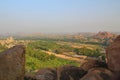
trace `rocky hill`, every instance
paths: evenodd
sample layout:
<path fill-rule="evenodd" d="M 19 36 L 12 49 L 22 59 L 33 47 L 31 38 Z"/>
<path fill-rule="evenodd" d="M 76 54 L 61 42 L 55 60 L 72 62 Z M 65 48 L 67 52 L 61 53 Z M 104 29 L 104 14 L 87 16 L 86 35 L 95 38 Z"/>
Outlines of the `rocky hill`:
<path fill-rule="evenodd" d="M 118 35 L 108 32 L 104 31 L 106 32 L 98 32 L 96 35 L 92 36 L 96 39 L 103 39 L 110 38 L 114 38 Z"/>

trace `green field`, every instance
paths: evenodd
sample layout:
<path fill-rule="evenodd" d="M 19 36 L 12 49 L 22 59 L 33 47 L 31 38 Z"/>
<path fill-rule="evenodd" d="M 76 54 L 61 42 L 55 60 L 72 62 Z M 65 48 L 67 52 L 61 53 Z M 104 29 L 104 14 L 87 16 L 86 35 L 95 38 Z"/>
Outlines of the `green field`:
<path fill-rule="evenodd" d="M 66 60 L 59 58 L 55 57 L 57 56 L 46 54 L 48 53 L 43 52 L 40 50 L 35 50 L 32 48 L 28 46 L 26 49 L 27 53 L 26 51 L 26 70 L 27 72 L 37 70 L 43 68 L 51 68 L 55 67 L 53 68 L 58 67 L 64 65 L 69 64 L 77 66 L 81 65 L 77 62 L 71 61 L 70 60 Z"/>

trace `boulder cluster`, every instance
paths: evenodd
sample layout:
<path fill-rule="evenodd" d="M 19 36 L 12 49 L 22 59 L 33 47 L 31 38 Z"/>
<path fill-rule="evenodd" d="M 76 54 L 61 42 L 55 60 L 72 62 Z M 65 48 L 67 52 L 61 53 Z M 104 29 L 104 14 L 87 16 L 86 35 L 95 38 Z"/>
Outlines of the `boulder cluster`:
<path fill-rule="evenodd" d="M 25 70 L 25 50 L 24 46 L 19 46 L 21 45 L 16 46 L 1 53 L 0 54 L 0 80 L 120 80 L 120 36 L 118 36 L 114 41 L 113 43 L 109 45 L 106 49 L 106 62 L 100 60 L 94 59 L 86 59 L 82 62 L 80 67 L 73 66 L 71 65 L 67 65 L 56 68 L 47 68 L 38 70 L 35 74 L 36 75 L 26 75 L 24 74 Z"/>

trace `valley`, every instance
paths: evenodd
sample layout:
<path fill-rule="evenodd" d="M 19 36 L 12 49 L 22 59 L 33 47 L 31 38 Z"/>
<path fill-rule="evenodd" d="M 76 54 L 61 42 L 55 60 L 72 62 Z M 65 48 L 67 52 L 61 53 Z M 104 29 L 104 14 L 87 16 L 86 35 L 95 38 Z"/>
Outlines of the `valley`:
<path fill-rule="evenodd" d="M 21 37 L 17 36 L 9 37 L 5 37 L 7 38 L 6 40 L 4 36 L 4 38 L 0 40 L 0 50 L 1 52 L 7 49 L 16 45 L 24 45 L 26 48 L 26 72 L 33 72 L 41 68 L 41 69 L 43 68 L 58 67 L 63 65 L 72 64 L 70 65 L 80 66 L 80 62 L 86 58 L 94 58 L 98 59 L 105 60 L 105 47 L 109 44 L 105 44 L 110 42 L 109 41 L 110 39 L 112 41 L 115 37 L 115 33 L 114 35 L 110 33 L 106 32 L 100 32 L 98 33 L 93 35 L 93 33 L 88 35 L 87 35 L 88 33 L 81 34 L 77 34 L 69 35 L 71 34 L 62 35 L 64 34 L 58 35 L 50 35 L 50 33 L 48 37 L 48 35 L 36 36 L 37 37 L 32 36 L 29 38 L 31 36 Z M 104 39 L 101 40 L 101 35 Z M 97 38 L 94 36 L 99 35 Z M 103 41 L 105 39 L 107 42 Z M 108 36 L 109 36 L 111 37 L 107 37 Z M 111 36 L 109 35 L 111 34 Z"/>

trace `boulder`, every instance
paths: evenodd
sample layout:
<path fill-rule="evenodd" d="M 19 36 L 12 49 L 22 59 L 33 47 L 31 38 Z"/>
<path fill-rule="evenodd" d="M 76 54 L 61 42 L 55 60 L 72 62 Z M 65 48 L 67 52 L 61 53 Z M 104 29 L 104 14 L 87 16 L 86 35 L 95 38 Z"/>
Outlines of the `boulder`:
<path fill-rule="evenodd" d="M 81 68 L 69 65 L 64 65 L 66 66 L 59 67 L 57 70 L 58 79 L 56 80 L 78 80 L 86 74 L 87 73 L 83 70 Z"/>
<path fill-rule="evenodd" d="M 86 75 L 82 78 L 79 80 L 111 80 L 111 78 L 113 75 L 113 73 L 109 70 L 105 68 L 92 68 L 94 69 L 90 69 Z"/>
<path fill-rule="evenodd" d="M 24 80 L 38 80 L 36 79 L 32 76 L 26 76 L 25 75 Z"/>
<path fill-rule="evenodd" d="M 82 62 L 81 63 L 80 69 L 81 68 L 86 71 L 87 71 L 92 68 L 103 67 L 105 67 L 106 69 L 107 65 L 105 62 L 104 62 L 97 59 L 86 59 Z"/>
<path fill-rule="evenodd" d="M 24 80 L 25 66 L 25 47 L 21 45 L 17 45 L 19 46 L 15 46 L 1 53 L 0 54 L 0 80 Z"/>
<path fill-rule="evenodd" d="M 107 47 L 106 52 L 106 56 L 108 67 L 109 69 L 113 71 L 118 72 L 120 71 L 120 34 L 114 41 L 112 44 Z"/>
<path fill-rule="evenodd" d="M 57 74 L 56 69 L 48 68 L 44 68 L 46 69 L 40 69 L 35 75 L 35 79 L 38 80 L 57 80 Z"/>

